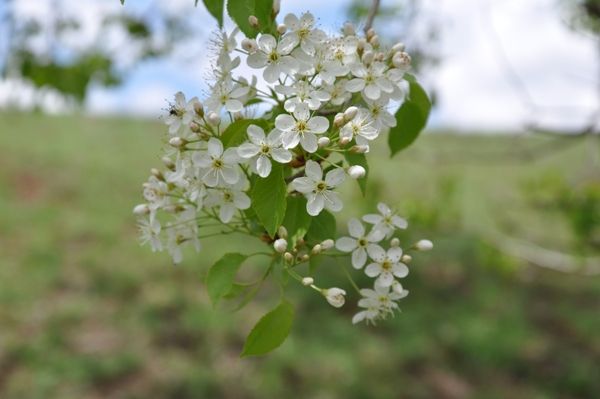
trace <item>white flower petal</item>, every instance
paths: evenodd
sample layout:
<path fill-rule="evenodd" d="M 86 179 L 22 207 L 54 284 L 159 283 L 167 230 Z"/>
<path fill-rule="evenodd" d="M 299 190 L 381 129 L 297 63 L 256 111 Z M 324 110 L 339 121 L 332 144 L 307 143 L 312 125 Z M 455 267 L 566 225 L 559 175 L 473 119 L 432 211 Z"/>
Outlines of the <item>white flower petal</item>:
<path fill-rule="evenodd" d="M 374 277 L 378 276 L 381 272 L 381 268 L 379 264 L 375 263 L 370 263 L 365 269 L 365 274 L 370 277 Z"/>
<path fill-rule="evenodd" d="M 300 143 L 303 149 L 310 153 L 315 153 L 318 149 L 318 144 L 316 136 L 312 133 L 307 132 L 300 136 Z"/>
<path fill-rule="evenodd" d="M 379 246 L 374 244 L 369 246 L 368 246 L 367 250 L 369 255 L 374 261 L 379 262 L 383 262 L 385 258 L 386 254 L 385 250 Z"/>
<path fill-rule="evenodd" d="M 363 267 L 365 264 L 367 260 L 367 255 L 366 251 L 362 248 L 359 248 L 352 252 L 352 264 L 355 269 L 359 269 Z"/>
<path fill-rule="evenodd" d="M 287 131 L 292 129 L 295 125 L 295 119 L 291 116 L 287 114 L 281 114 L 277 116 L 275 120 L 275 124 L 276 128 L 283 131 Z"/>
<path fill-rule="evenodd" d="M 241 144 L 237 149 L 238 155 L 241 157 L 246 159 L 251 158 L 259 153 L 260 149 L 260 147 L 255 144 L 248 142 Z"/>
<path fill-rule="evenodd" d="M 335 245 L 338 250 L 345 252 L 350 252 L 357 248 L 357 240 L 353 238 L 349 237 L 341 237 L 336 241 Z"/>
<path fill-rule="evenodd" d="M 316 182 L 321 181 L 322 177 L 322 171 L 321 167 L 317 162 L 310 160 L 309 159 L 306 163 L 305 168 L 305 172 L 307 177 Z"/>
<path fill-rule="evenodd" d="M 324 197 L 320 194 L 316 194 L 312 193 L 307 196 L 308 199 L 306 208 L 308 214 L 312 216 L 316 216 L 323 210 L 324 206 Z"/>
<path fill-rule="evenodd" d="M 222 155 L 223 151 L 223 146 L 220 140 L 219 140 L 215 138 L 210 138 L 208 142 L 207 147 L 208 154 L 212 156 L 214 158 L 218 158 Z"/>
<path fill-rule="evenodd" d="M 363 237 L 365 233 L 365 231 L 364 227 L 361 222 L 357 219 L 353 218 L 348 221 L 348 229 L 351 236 L 357 238 Z"/>
<path fill-rule="evenodd" d="M 314 188 L 315 188 L 315 184 L 313 180 L 307 177 L 301 177 L 293 180 L 292 185 L 295 190 L 304 194 L 310 193 L 313 192 Z"/>
<path fill-rule="evenodd" d="M 335 168 L 327 173 L 326 178 L 325 176 L 325 181 L 328 187 L 335 187 L 339 185 L 345 180 L 346 174 L 344 170 L 340 168 Z"/>
<path fill-rule="evenodd" d="M 263 129 L 256 125 L 252 124 L 248 126 L 247 130 L 247 134 L 251 142 L 257 145 L 261 145 L 265 140 L 265 134 Z"/>
<path fill-rule="evenodd" d="M 316 133 L 322 133 L 326 132 L 329 126 L 329 122 L 326 117 L 320 116 L 316 116 L 312 118 L 307 122 L 307 125 L 311 132 Z"/>
<path fill-rule="evenodd" d="M 264 155 L 260 155 L 257 160 L 256 162 L 256 166 L 257 172 L 259 176 L 264 178 L 268 176 L 270 174 L 271 170 L 271 162 L 268 157 Z"/>

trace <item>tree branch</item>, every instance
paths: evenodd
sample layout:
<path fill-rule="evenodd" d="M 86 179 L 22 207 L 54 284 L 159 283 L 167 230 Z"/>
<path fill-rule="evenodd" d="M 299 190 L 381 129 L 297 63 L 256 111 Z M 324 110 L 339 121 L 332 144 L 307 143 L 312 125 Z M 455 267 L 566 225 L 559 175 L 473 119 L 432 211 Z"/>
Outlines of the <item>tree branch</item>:
<path fill-rule="evenodd" d="M 372 28 L 373 22 L 375 17 L 378 12 L 380 4 L 380 0 L 373 0 L 371 7 L 369 10 L 369 12 L 366 23 L 365 22 L 364 30 L 365 34 Z"/>

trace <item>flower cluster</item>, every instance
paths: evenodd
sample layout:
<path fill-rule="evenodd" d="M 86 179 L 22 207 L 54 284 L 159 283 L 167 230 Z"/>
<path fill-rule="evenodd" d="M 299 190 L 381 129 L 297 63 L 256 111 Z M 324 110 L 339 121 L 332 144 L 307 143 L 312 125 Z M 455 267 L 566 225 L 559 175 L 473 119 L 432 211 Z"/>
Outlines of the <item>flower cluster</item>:
<path fill-rule="evenodd" d="M 235 233 L 252 235 L 272 244 L 272 257 L 284 264 L 289 273 L 304 284 L 319 290 L 333 306 L 343 306 L 345 291 L 339 288 L 319 289 L 312 278 L 302 277 L 291 268 L 312 256 L 334 248 L 333 239 L 316 243 L 310 253 L 288 252 L 289 247 L 300 248 L 304 237 L 296 234 L 289 246 L 286 229 L 281 226 L 268 226 L 255 212 L 258 205 L 252 189 L 259 181 L 267 179 L 275 185 L 284 185 L 287 197 L 303 198 L 307 214 L 315 218 L 323 212 L 339 212 L 344 205 L 336 190 L 347 179 L 365 179 L 366 158 L 370 145 L 383 132 L 397 123 L 390 109 L 400 104 L 409 93 L 405 73 L 409 70 L 411 60 L 401 43 L 385 49 L 372 29 L 363 36 L 357 34 L 352 24 L 346 22 L 340 34 L 329 35 L 317 27 L 313 16 L 307 12 L 299 17 L 289 13 L 273 31 L 260 33 L 256 39 L 244 38 L 238 42 L 239 31 L 218 34 L 213 80 L 206 100 L 186 99 L 183 93 L 177 93 L 164 120 L 168 128 L 168 145 L 163 160 L 164 170 L 152 169 L 143 191 L 145 202 L 135 207 L 134 212 L 138 216 L 142 242 L 149 244 L 154 251 L 168 250 L 176 264 L 182 261 L 182 246 L 188 245 L 200 251 L 200 240 L 213 235 Z M 389 208 L 380 203 L 378 215 L 364 215 L 363 221 L 373 226 L 368 234 L 359 220 L 349 221 L 350 237 L 340 238 L 334 245 L 339 251 L 352 253 L 352 265 L 376 279 L 374 289 L 361 290 L 359 306 L 366 309 L 355 316 L 354 321 L 366 320 L 371 322 L 384 317 L 397 307 L 395 301 L 406 294 L 397 280 L 408 273 L 406 256 L 392 237 L 396 229 L 406 228 L 406 221 L 393 214 Z M 259 76 L 238 76 L 236 70 L 243 62 Z M 383 239 L 390 240 L 390 248 L 385 250 L 380 245 Z"/>

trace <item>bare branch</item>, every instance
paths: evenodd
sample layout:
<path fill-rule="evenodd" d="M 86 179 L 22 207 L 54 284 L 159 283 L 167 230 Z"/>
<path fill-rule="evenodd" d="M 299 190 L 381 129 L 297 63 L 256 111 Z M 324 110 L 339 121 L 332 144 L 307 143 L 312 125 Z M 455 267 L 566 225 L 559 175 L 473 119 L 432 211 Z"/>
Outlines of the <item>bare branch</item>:
<path fill-rule="evenodd" d="M 373 22 L 375 17 L 378 12 L 380 4 L 380 0 L 373 0 L 371 7 L 369 10 L 369 12 L 366 23 L 365 22 L 364 30 L 365 34 L 372 28 Z"/>

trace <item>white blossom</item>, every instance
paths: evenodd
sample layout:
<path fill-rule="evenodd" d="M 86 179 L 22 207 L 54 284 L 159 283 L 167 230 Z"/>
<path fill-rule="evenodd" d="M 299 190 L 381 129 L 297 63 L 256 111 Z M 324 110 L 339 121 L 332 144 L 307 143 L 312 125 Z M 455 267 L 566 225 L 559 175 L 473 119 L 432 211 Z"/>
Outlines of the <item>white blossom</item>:
<path fill-rule="evenodd" d="M 243 108 L 243 104 L 240 98 L 243 98 L 248 92 L 250 88 L 242 86 L 233 83 L 232 79 L 226 79 L 218 82 L 211 88 L 212 95 L 205 102 L 206 107 L 212 112 L 219 113 L 223 106 L 229 112 L 240 112 Z"/>
<path fill-rule="evenodd" d="M 238 164 L 239 159 L 236 148 L 229 148 L 224 151 L 222 142 L 215 138 L 211 138 L 208 142 L 206 151 L 197 154 L 194 159 L 195 164 L 199 167 L 205 169 L 202 178 L 203 182 L 209 187 L 214 187 L 220 185 L 237 183 L 239 179 L 239 169 Z"/>
<path fill-rule="evenodd" d="M 183 126 L 187 126 L 193 120 L 194 114 L 194 104 L 199 100 L 195 97 L 188 101 L 186 101 L 185 95 L 181 92 L 177 92 L 175 95 L 175 103 L 171 104 L 169 111 L 169 115 L 165 118 L 165 122 L 169 127 L 169 133 L 172 135 L 176 134 L 181 128 Z"/>
<path fill-rule="evenodd" d="M 383 231 L 389 239 L 396 229 L 406 229 L 409 223 L 404 219 L 396 215 L 386 204 L 381 202 L 377 204 L 377 208 L 381 214 L 368 214 L 363 217 L 363 221 L 374 225 L 373 229 Z"/>
<path fill-rule="evenodd" d="M 241 178 L 236 184 L 215 188 L 209 190 L 205 201 L 205 205 L 210 208 L 215 207 L 219 208 L 219 219 L 224 223 L 229 223 L 237 210 L 244 210 L 249 208 L 251 204 L 251 200 L 244 191 L 245 187 L 248 184 Z"/>
<path fill-rule="evenodd" d="M 394 277 L 403 278 L 408 274 L 408 267 L 404 264 L 400 262 L 402 255 L 402 249 L 394 247 L 390 248 L 387 252 L 378 246 L 371 246 L 367 248 L 368 255 L 374 262 L 369 264 L 365 269 L 365 274 L 371 277 L 377 277 L 376 283 L 384 287 L 388 287 L 392 285 Z"/>
<path fill-rule="evenodd" d="M 379 246 L 374 243 L 380 242 L 383 239 L 385 234 L 379 230 L 373 230 L 367 234 L 364 227 L 360 221 L 354 218 L 351 218 L 348 223 L 348 229 L 351 237 L 342 237 L 337 240 L 335 245 L 338 250 L 345 252 L 352 252 L 352 264 L 354 268 L 359 269 L 363 267 L 367 261 L 367 248 L 373 246 Z"/>
<path fill-rule="evenodd" d="M 289 163 L 292 159 L 292 153 L 283 148 L 281 138 L 282 132 L 276 129 L 272 130 L 266 138 L 263 129 L 255 125 L 250 125 L 247 130 L 249 141 L 240 145 L 237 150 L 239 156 L 245 159 L 250 159 L 252 170 L 260 176 L 264 178 L 270 174 L 272 167 L 270 158 L 279 163 Z"/>
<path fill-rule="evenodd" d="M 281 74 L 293 74 L 298 67 L 298 63 L 293 57 L 289 55 L 295 46 L 294 39 L 290 37 L 284 37 L 278 42 L 272 35 L 266 34 L 262 34 L 257 41 L 258 50 L 254 53 L 249 55 L 247 59 L 247 63 L 251 68 L 260 69 L 264 68 L 263 76 L 266 82 L 273 83 L 277 81 Z"/>
<path fill-rule="evenodd" d="M 289 32 L 285 34 L 284 38 L 289 38 L 295 46 L 299 45 L 307 54 L 314 54 L 315 50 L 321 43 L 325 41 L 326 37 L 325 33 L 318 29 L 314 29 L 314 17 L 311 13 L 306 12 L 299 18 L 292 14 L 285 15 L 284 22 Z"/>
<path fill-rule="evenodd" d="M 342 210 L 343 204 L 337 193 L 331 190 L 333 188 L 341 184 L 345 178 L 345 172 L 341 169 L 335 168 L 327 173 L 324 180 L 321 166 L 316 162 L 310 160 L 306 162 L 305 170 L 306 176 L 294 179 L 292 183 L 293 188 L 307 197 L 307 211 L 309 215 L 314 216 L 318 215 L 324 208 L 334 212 Z"/>
<path fill-rule="evenodd" d="M 329 304 L 337 308 L 339 308 L 343 306 L 345 302 L 346 291 L 336 287 L 331 288 L 322 290 L 322 292 Z"/>
<path fill-rule="evenodd" d="M 293 116 L 288 114 L 281 114 L 276 117 L 275 122 L 275 127 L 283 132 L 282 140 L 284 148 L 289 149 L 295 148 L 299 143 L 303 149 L 310 153 L 316 152 L 318 148 L 317 138 L 316 135 L 326 132 L 329 126 L 328 120 L 322 116 L 315 116 L 311 117 L 308 107 L 304 106 L 297 106 L 293 112 Z"/>
<path fill-rule="evenodd" d="M 363 109 L 360 109 L 354 118 L 343 126 L 340 132 L 340 137 L 350 140 L 354 139 L 357 145 L 368 145 L 368 142 L 377 138 L 379 134 L 379 130 L 374 125 L 367 111 Z"/>
<path fill-rule="evenodd" d="M 367 66 L 361 63 L 356 63 L 351 66 L 351 70 L 355 78 L 349 81 L 346 85 L 347 90 L 351 92 L 362 92 L 363 98 L 366 100 L 376 100 L 380 98 L 383 92 L 386 93 L 392 93 L 394 90 L 392 83 L 385 74 L 387 66 L 380 62 L 373 62 L 371 65 Z"/>

